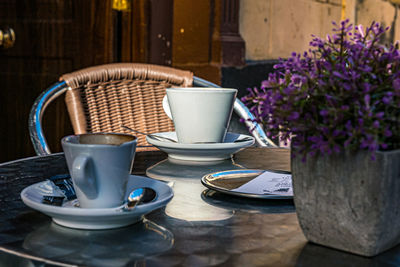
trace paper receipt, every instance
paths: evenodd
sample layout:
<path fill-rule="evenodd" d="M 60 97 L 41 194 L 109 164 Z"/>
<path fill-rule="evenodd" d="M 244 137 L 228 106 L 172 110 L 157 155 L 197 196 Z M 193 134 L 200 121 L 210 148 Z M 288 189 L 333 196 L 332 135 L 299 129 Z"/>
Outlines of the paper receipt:
<path fill-rule="evenodd" d="M 233 191 L 254 194 L 269 194 L 287 196 L 292 196 L 293 192 L 291 174 L 268 171 L 265 171 L 260 175 L 256 177 L 250 181 L 235 189 L 230 190 Z"/>

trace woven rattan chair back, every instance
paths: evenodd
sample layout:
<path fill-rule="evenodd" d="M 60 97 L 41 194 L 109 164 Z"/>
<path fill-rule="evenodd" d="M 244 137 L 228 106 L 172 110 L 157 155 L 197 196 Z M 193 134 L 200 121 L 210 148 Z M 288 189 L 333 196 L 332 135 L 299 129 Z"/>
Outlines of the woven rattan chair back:
<path fill-rule="evenodd" d="M 107 132 L 130 133 L 120 125 L 124 125 L 146 133 L 174 131 L 174 124 L 166 115 L 162 107 L 162 101 L 167 87 L 192 87 L 193 79 L 193 72 L 174 69 L 169 67 L 146 64 L 120 63 L 96 66 L 84 69 L 63 75 L 61 79 L 69 86 L 65 98 L 68 111 L 75 134 L 79 134 L 91 132 Z M 145 137 L 138 135 L 138 151 L 157 149 L 147 143 Z"/>

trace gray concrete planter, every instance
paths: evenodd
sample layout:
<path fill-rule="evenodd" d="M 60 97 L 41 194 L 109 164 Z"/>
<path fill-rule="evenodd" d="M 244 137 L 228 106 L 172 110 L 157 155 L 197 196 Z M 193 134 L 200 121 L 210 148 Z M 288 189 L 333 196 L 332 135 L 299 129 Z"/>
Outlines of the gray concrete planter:
<path fill-rule="evenodd" d="M 364 151 L 353 153 L 346 152 L 339 156 L 332 156 L 308 158 L 306 162 L 302 162 L 299 156 L 292 159 L 291 164 L 294 192 L 294 200 L 299 221 L 304 234 L 309 241 L 322 245 L 365 256 L 374 256 L 400 243 L 400 150 L 385 152 L 377 152 L 375 161 L 371 160 L 370 154 Z"/>

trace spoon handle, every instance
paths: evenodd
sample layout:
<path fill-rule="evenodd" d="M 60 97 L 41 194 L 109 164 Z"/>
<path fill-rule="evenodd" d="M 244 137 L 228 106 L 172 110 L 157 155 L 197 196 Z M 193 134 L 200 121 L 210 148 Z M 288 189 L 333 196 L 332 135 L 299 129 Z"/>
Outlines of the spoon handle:
<path fill-rule="evenodd" d="M 160 142 L 161 140 L 159 139 L 165 140 L 176 143 L 176 141 L 170 138 L 156 135 L 152 134 L 148 134 L 138 131 L 126 126 L 122 125 L 121 126 L 121 127 L 133 132 L 143 135 L 147 136 L 152 137 L 159 140 Z"/>
<path fill-rule="evenodd" d="M 145 136 L 150 135 L 152 134 L 147 134 L 133 129 L 123 125 L 121 125 L 121 127 L 133 132 L 143 135 L 147 135 Z"/>

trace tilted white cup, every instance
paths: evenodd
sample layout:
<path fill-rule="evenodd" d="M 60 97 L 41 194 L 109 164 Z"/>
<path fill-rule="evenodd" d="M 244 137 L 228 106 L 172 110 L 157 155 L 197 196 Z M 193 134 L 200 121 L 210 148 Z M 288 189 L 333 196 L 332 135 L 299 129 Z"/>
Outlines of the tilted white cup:
<path fill-rule="evenodd" d="M 177 137 L 179 143 L 190 143 L 213 142 L 219 143 L 223 142 L 229 125 L 237 93 L 237 89 L 227 88 L 200 88 L 191 87 L 187 88 L 167 88 L 166 93 L 169 107 L 174 124 Z"/>
<path fill-rule="evenodd" d="M 135 136 L 125 134 L 103 133 L 91 133 L 93 134 L 72 135 L 64 137 L 61 141 L 68 167 L 73 183 L 79 203 L 81 208 L 109 208 L 118 206 L 123 204 L 127 184 L 133 163 L 136 148 L 137 140 Z"/>

